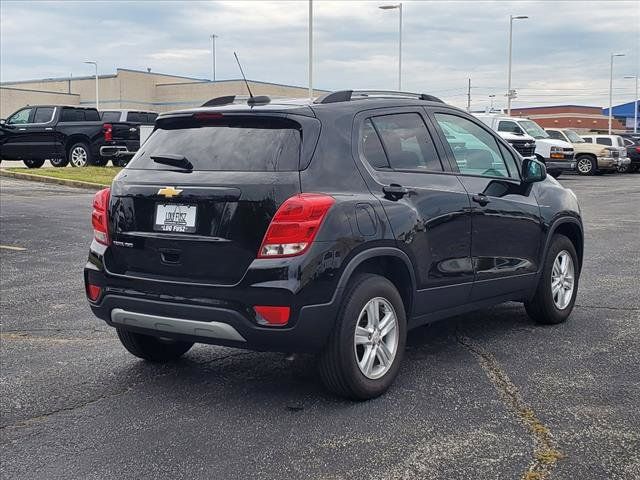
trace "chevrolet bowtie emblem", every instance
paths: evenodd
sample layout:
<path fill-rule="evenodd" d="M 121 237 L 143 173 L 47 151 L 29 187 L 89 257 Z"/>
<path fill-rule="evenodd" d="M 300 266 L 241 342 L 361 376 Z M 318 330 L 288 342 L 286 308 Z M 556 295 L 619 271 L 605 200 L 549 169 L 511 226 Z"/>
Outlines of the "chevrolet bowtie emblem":
<path fill-rule="evenodd" d="M 183 190 L 168 186 L 163 188 L 159 189 L 157 193 L 159 195 L 165 196 L 167 198 L 171 198 L 175 196 L 179 196 L 182 192 Z"/>

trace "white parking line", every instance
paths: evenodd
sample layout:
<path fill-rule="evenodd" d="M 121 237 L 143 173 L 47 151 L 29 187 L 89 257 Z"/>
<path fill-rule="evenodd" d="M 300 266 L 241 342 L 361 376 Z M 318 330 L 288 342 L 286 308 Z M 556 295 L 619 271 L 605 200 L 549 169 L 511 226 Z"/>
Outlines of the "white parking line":
<path fill-rule="evenodd" d="M 4 245 L 0 245 L 0 249 L 3 249 L 15 251 L 24 251 L 27 249 L 22 247 Z"/>

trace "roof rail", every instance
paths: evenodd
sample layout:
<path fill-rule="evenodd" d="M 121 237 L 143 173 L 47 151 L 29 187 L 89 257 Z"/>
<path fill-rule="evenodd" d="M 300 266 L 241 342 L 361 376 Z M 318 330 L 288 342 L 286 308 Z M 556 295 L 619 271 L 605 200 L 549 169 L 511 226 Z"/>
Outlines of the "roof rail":
<path fill-rule="evenodd" d="M 201 107 L 209 107 L 225 105 L 231 104 L 235 102 L 236 96 L 234 95 L 229 95 L 231 96 L 226 96 L 218 97 L 208 100 L 208 101 L 201 105 Z"/>
<path fill-rule="evenodd" d="M 441 99 L 431 95 L 419 93 L 393 91 L 373 90 L 343 90 L 329 93 L 317 99 L 314 103 L 318 103 L 322 104 L 349 101 L 356 99 L 377 98 L 407 98 L 433 102 L 444 103 Z"/>

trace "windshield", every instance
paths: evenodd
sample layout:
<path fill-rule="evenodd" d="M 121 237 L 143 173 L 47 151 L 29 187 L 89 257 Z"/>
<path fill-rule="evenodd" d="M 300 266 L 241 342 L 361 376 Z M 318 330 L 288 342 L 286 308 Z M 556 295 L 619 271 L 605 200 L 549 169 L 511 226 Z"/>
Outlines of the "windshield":
<path fill-rule="evenodd" d="M 282 118 L 242 118 L 236 117 L 212 121 L 198 122 L 190 119 L 171 123 L 164 122 L 162 127 L 155 130 L 131 161 L 127 168 L 161 170 L 171 169 L 165 164 L 156 162 L 150 157 L 157 156 L 181 156 L 190 162 L 195 170 L 224 171 L 298 171 L 301 145 L 301 135 L 300 126 L 296 123 Z"/>
<path fill-rule="evenodd" d="M 549 138 L 549 135 L 536 123 L 530 120 L 523 120 L 518 122 L 522 129 L 529 135 L 537 139 Z"/>
<path fill-rule="evenodd" d="M 565 130 L 564 132 L 567 137 L 571 143 L 586 143 L 585 140 L 580 137 L 575 131 L 571 130 Z"/>

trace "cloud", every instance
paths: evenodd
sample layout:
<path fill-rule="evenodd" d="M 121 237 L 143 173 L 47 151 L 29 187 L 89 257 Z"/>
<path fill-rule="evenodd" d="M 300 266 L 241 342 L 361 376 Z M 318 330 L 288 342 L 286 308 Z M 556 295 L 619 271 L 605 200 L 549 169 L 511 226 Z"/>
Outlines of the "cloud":
<path fill-rule="evenodd" d="M 248 78 L 286 84 L 307 85 L 308 2 L 301 1 L 149 2 L 145 1 L 29 2 L 3 0 L 0 5 L 0 77 L 2 81 L 86 74 L 91 72 L 83 60 L 98 60 L 101 73 L 113 73 L 117 67 L 143 69 L 203 78 L 210 76 L 210 33 L 217 34 L 217 78 L 237 78 L 239 73 L 232 53 L 237 50 Z M 455 105 L 465 106 L 467 79 L 472 78 L 472 107 L 483 108 L 493 93 L 497 104 L 503 104 L 506 87 L 508 14 L 527 14 L 531 18 L 514 23 L 513 83 L 519 94 L 516 105 L 567 103 L 603 105 L 608 102 L 609 53 L 620 50 L 627 55 L 616 59 L 614 92 L 617 103 L 633 98 L 633 82 L 621 77 L 638 72 L 640 37 L 640 2 L 628 1 L 590 2 L 557 1 L 553 2 L 436 2 L 404 1 L 403 6 L 403 89 L 437 94 Z M 321 89 L 365 88 L 397 88 L 397 10 L 378 10 L 379 1 L 314 1 L 314 85 Z"/>

